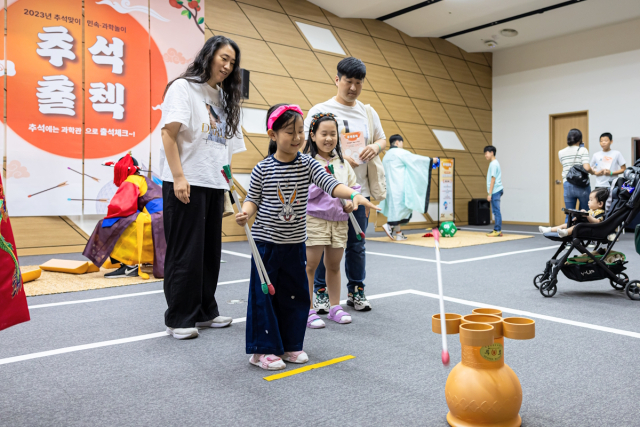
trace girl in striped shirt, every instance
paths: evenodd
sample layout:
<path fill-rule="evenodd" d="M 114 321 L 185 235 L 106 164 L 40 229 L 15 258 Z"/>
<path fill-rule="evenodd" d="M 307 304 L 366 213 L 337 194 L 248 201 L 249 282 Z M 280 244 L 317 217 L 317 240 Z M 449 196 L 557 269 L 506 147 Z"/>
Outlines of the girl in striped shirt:
<path fill-rule="evenodd" d="M 306 363 L 309 356 L 302 350 L 310 301 L 306 269 L 306 211 L 309 187 L 312 183 L 334 197 L 353 201 L 354 211 L 360 206 L 380 210 L 359 193 L 338 182 L 326 172 L 320 164 L 309 156 L 298 153 L 305 140 L 302 111 L 298 105 L 278 104 L 270 108 L 267 115 L 267 132 L 270 139 L 268 156 L 253 169 L 249 189 L 240 213 L 236 214 L 236 221 L 241 227 L 257 212 L 256 219 L 252 228 L 252 234 L 268 274 L 276 290 L 274 295 L 264 294 L 261 289 L 261 281 L 254 261 L 252 261 L 247 314 L 246 341 L 246 353 L 251 354 L 250 363 L 268 370 L 277 370 L 286 368 L 284 361 L 295 363 Z"/>

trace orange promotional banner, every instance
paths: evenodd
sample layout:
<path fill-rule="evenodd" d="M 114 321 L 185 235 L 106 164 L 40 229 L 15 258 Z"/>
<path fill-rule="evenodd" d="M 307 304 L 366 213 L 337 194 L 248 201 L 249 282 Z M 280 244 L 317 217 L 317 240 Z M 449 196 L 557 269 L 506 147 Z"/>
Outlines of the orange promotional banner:
<path fill-rule="evenodd" d="M 125 3 L 97 1 L 85 2 L 85 194 L 84 214 L 106 214 L 109 201 L 118 189 L 113 182 L 113 169 L 101 165 L 106 161 L 116 161 L 130 151 L 139 164 L 145 175 L 149 169 L 151 121 L 150 106 L 150 50 L 158 49 L 150 42 L 148 0 L 132 0 Z"/>
<path fill-rule="evenodd" d="M 162 97 L 167 83 L 184 71 L 204 42 L 204 0 L 7 0 L 7 47 L 2 69 L 7 74 L 6 182 L 6 194 L 15 216 L 106 214 L 108 204 L 116 190 L 113 180 L 113 169 L 102 165 L 108 161 L 116 161 L 129 151 L 136 158 L 143 172 L 158 180 L 158 175 L 150 163 L 158 159 Z"/>
<path fill-rule="evenodd" d="M 8 0 L 7 25 L 7 157 L 6 194 L 14 216 L 39 215 L 81 214 L 81 204 L 70 205 L 68 200 L 82 198 L 82 12 L 82 0 Z"/>

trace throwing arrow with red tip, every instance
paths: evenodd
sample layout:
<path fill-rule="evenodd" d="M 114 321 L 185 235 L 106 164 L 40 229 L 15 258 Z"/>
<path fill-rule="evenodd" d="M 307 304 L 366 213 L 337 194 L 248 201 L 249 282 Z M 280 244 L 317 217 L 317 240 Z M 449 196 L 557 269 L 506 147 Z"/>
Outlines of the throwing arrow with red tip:
<path fill-rule="evenodd" d="M 443 365 L 448 366 L 450 359 L 447 344 L 446 322 L 444 306 L 443 284 L 442 283 L 440 253 L 439 242 L 440 234 L 438 230 L 434 228 L 432 232 L 435 242 L 437 273 L 439 296 L 440 317 L 441 323 L 442 351 L 442 361 Z"/>
<path fill-rule="evenodd" d="M 54 187 L 49 188 L 33 194 L 26 196 L 29 198 L 30 198 L 36 195 L 61 187 L 69 185 L 66 183 L 68 182 L 64 182 Z"/>
<path fill-rule="evenodd" d="M 245 224 L 244 229 L 252 251 L 253 257 L 261 282 L 261 289 L 264 294 L 275 295 L 275 289 L 268 276 L 267 270 L 264 265 L 260 254 L 254 241 L 250 230 L 247 223 Z M 237 207 L 238 212 L 243 212 L 240 204 L 239 197 L 235 188 L 230 168 L 228 165 L 225 165 L 221 171 L 222 174 L 227 183 L 228 183 Z"/>

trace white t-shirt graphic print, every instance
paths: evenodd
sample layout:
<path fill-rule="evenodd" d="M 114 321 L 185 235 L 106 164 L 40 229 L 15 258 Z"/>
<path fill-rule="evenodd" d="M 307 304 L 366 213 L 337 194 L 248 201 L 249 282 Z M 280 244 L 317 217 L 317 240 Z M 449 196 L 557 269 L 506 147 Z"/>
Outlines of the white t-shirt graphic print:
<path fill-rule="evenodd" d="M 310 109 L 304 121 L 305 132 L 305 136 L 308 136 L 309 128 L 312 120 L 312 116 L 318 113 L 331 113 L 335 115 L 338 123 L 339 133 L 341 136 L 347 133 L 361 132 L 366 145 L 369 137 L 368 120 L 366 111 L 363 104 L 359 103 L 352 107 L 341 104 L 332 98 L 322 103 L 317 104 Z M 368 169 L 365 163 L 353 169 L 356 174 L 357 183 L 362 187 L 360 191 L 365 198 L 370 196 L 368 177 Z M 386 139 L 379 117 L 376 111 L 372 108 L 374 130 L 372 129 L 374 142 L 381 139 Z"/>
<path fill-rule="evenodd" d="M 619 151 L 615 150 L 610 150 L 606 152 L 600 151 L 595 153 L 592 158 L 590 164 L 591 166 L 596 172 L 604 169 L 608 169 L 611 171 L 617 171 L 625 164 L 625 160 Z M 600 176 L 596 176 L 596 182 L 595 187 L 610 187 L 611 182 L 617 175 L 609 176 L 611 175 L 602 175 Z"/>
<path fill-rule="evenodd" d="M 181 162 L 185 177 L 190 185 L 218 189 L 228 189 L 228 185 L 220 173 L 224 165 L 230 164 L 232 155 L 246 150 L 240 128 L 237 135 L 228 140 L 224 137 L 226 129 L 226 118 L 221 102 L 220 89 L 214 89 L 206 83 L 202 84 L 188 82 L 184 79 L 178 79 L 170 87 L 166 94 L 162 107 L 162 116 L 161 125 L 174 122 L 180 122 L 181 126 L 177 136 L 177 143 Z M 160 162 L 161 168 L 159 175 L 163 181 L 173 182 L 173 177 L 164 152 L 164 146 L 160 147 Z"/>
<path fill-rule="evenodd" d="M 208 128 L 208 132 L 205 138 L 207 141 L 211 141 L 222 144 L 226 146 L 227 142 L 225 137 L 226 127 L 226 121 L 222 121 L 221 116 L 224 117 L 223 111 L 218 107 L 205 101 L 206 108 L 209 114 L 209 128 L 203 127 L 203 131 Z"/>

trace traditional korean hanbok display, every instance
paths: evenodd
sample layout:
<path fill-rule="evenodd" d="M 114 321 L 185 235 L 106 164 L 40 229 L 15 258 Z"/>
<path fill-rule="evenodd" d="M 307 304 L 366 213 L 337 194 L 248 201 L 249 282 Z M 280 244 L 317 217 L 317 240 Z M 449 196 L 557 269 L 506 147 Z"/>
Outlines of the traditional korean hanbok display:
<path fill-rule="evenodd" d="M 153 264 L 153 275 L 157 278 L 164 277 L 164 262 L 166 251 L 166 244 L 163 223 L 163 211 L 162 188 L 147 177 L 140 175 L 137 162 L 128 154 L 115 164 L 114 173 L 114 184 L 119 187 L 108 207 L 108 215 L 98 223 L 82 254 L 98 266 L 102 266 L 110 256 L 112 263 L 121 263 L 122 265 L 118 270 L 104 275 L 108 278 L 139 276 L 145 279 L 149 276 L 139 270 L 142 264 Z"/>
<path fill-rule="evenodd" d="M 417 155 L 398 147 L 393 147 L 384 155 L 383 162 L 386 177 L 387 197 L 380 203 L 381 213 L 388 218 L 388 224 L 395 225 L 407 223 L 414 211 L 424 214 L 428 208 L 432 166 L 432 159 L 428 157 Z"/>

